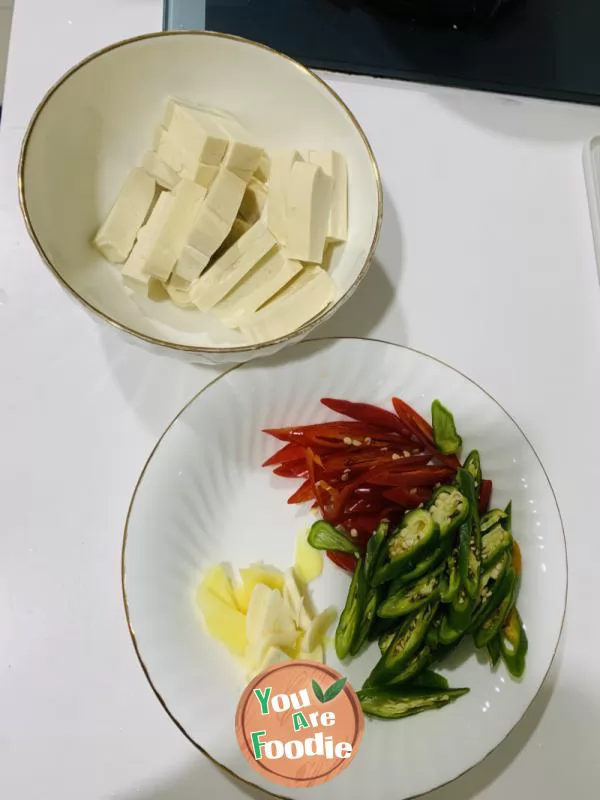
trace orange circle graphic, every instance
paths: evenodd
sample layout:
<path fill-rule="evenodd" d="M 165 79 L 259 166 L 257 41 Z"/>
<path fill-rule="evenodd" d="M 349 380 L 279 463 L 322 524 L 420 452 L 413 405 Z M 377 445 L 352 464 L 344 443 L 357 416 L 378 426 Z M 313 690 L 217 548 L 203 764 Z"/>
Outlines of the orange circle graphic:
<path fill-rule="evenodd" d="M 287 661 L 270 668 L 256 676 L 243 692 L 236 714 L 236 735 L 242 752 L 251 765 L 267 779 L 281 785 L 297 787 L 308 787 L 324 783 L 334 777 L 351 762 L 358 749 L 364 730 L 364 718 L 357 695 L 343 676 L 325 664 L 308 661 Z"/>

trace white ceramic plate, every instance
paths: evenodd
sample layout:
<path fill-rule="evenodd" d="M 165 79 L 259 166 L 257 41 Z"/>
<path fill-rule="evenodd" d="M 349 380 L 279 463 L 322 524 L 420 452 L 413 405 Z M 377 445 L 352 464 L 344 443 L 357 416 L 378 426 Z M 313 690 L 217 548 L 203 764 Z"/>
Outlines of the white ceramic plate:
<path fill-rule="evenodd" d="M 295 534 L 313 519 L 306 509 L 285 504 L 294 482 L 274 476 L 260 464 L 276 449 L 277 442 L 261 433 L 262 428 L 320 421 L 335 417 L 318 402 L 324 395 L 390 406 L 390 397 L 398 395 L 428 417 L 431 401 L 438 396 L 453 412 L 466 449 L 479 448 L 485 474 L 494 480 L 494 506 L 513 500 L 513 528 L 522 548 L 524 569 L 519 605 L 529 638 L 527 669 L 522 682 L 513 681 L 502 666 L 495 671 L 479 660 L 467 642 L 445 671 L 453 686 L 470 686 L 470 693 L 449 707 L 395 722 L 367 721 L 363 743 L 351 767 L 330 783 L 311 789 L 311 798 L 361 800 L 369 793 L 384 800 L 400 800 L 418 795 L 453 779 L 479 762 L 506 737 L 530 705 L 546 676 L 557 647 L 565 609 L 567 574 L 564 534 L 553 491 L 539 459 L 519 427 L 493 398 L 463 375 L 435 359 L 406 348 L 370 340 L 343 339 L 305 342 L 294 348 L 291 361 L 279 357 L 234 369 L 202 391 L 178 416 L 157 444 L 136 488 L 127 523 L 123 555 L 124 593 L 132 635 L 141 661 L 157 695 L 172 718 L 200 749 L 245 781 L 286 797 L 305 798 L 303 790 L 280 791 L 252 770 L 238 749 L 234 729 L 235 707 L 243 687 L 243 678 L 226 651 L 203 633 L 194 603 L 194 591 L 205 567 L 223 560 L 240 567 L 259 560 L 285 568 L 292 564 Z M 313 586 L 317 608 L 344 604 L 349 578 L 327 561 L 324 574 Z M 339 664 L 331 648 L 326 659 L 359 687 L 378 656 L 374 645 L 363 656 L 347 665 Z"/>
<path fill-rule="evenodd" d="M 166 348 L 184 357 L 218 363 L 233 362 L 271 353 L 320 325 L 351 295 L 365 275 L 377 241 L 382 217 L 382 188 L 375 159 L 361 127 L 344 103 L 320 78 L 295 61 L 263 45 L 220 33 L 179 31 L 145 35 L 109 46 L 83 60 L 52 87 L 34 114 L 24 140 L 19 173 L 20 201 L 28 229 L 41 255 L 61 283 L 91 311 L 142 342 Z M 105 218 L 129 169 L 139 162 L 142 153 L 150 147 L 152 133 L 170 96 L 223 111 L 235 117 L 266 149 L 335 149 L 344 155 L 348 168 L 348 241 L 333 251 L 330 269 L 337 293 L 332 306 L 291 334 L 261 345 L 248 345 L 240 333 L 226 328 L 212 315 L 181 310 L 169 302 L 158 302 L 124 291 L 119 271 L 106 262 L 90 242 Z"/>

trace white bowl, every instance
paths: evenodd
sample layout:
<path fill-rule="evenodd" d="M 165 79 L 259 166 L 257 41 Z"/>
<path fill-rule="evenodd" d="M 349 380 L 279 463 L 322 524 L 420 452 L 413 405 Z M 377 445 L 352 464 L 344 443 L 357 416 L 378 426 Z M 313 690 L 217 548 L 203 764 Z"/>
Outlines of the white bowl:
<path fill-rule="evenodd" d="M 351 295 L 365 275 L 377 242 L 382 216 L 382 191 L 378 169 L 370 146 L 357 120 L 337 95 L 319 77 L 295 61 L 263 45 L 227 35 L 204 32 L 172 32 L 147 35 L 117 43 L 91 55 L 62 77 L 39 104 L 25 136 L 19 170 L 20 203 L 27 226 L 37 249 L 56 277 L 89 311 L 141 341 L 199 360 L 220 363 L 269 354 L 301 338 L 331 316 Z M 153 129 L 169 96 L 224 110 L 238 118 L 266 148 L 334 149 L 345 155 L 349 178 L 349 242 L 336 249 L 330 268 L 338 293 L 330 308 L 291 334 L 259 345 L 247 346 L 240 334 L 226 330 L 209 315 L 182 311 L 171 304 L 131 299 L 123 289 L 118 271 L 106 262 L 91 245 L 93 235 L 105 217 L 128 170 L 148 147 Z"/>
<path fill-rule="evenodd" d="M 315 520 L 309 509 L 285 503 L 298 484 L 259 466 L 279 445 L 260 431 L 264 428 L 318 422 L 334 416 L 319 403 L 321 397 L 334 396 L 391 407 L 390 397 L 398 395 L 427 417 L 432 399 L 438 397 L 453 411 L 466 453 L 474 446 L 480 450 L 484 475 L 494 481 L 492 505 L 502 507 L 512 498 L 514 532 L 523 553 L 523 573 L 518 602 L 529 639 L 528 665 L 521 681 L 512 680 L 503 665 L 493 670 L 468 640 L 440 666 L 453 687 L 470 687 L 470 693 L 446 708 L 393 722 L 368 720 L 356 760 L 334 780 L 310 790 L 310 796 L 322 800 L 362 800 L 371 794 L 379 800 L 397 800 L 417 796 L 453 779 L 483 759 L 508 735 L 534 699 L 553 661 L 564 617 L 567 581 L 565 539 L 555 497 L 541 463 L 520 428 L 493 398 L 463 375 L 435 359 L 409 349 L 370 340 L 342 339 L 297 344 L 292 362 L 281 355 L 229 371 L 190 402 L 162 436 L 145 467 L 130 506 L 123 548 L 123 589 L 130 628 L 140 661 L 159 699 L 177 724 L 202 751 L 244 780 L 290 798 L 306 798 L 305 789 L 280 791 L 250 767 L 237 745 L 234 723 L 236 706 L 244 685 L 243 674 L 221 645 L 204 634 L 193 597 L 201 575 L 208 566 L 225 560 L 238 568 L 260 560 L 284 569 L 292 564 L 295 534 Z M 326 560 L 324 574 L 312 585 L 316 608 L 344 607 L 349 577 Z M 359 688 L 379 655 L 375 642 L 358 658 L 341 664 L 329 646 L 326 660 Z"/>

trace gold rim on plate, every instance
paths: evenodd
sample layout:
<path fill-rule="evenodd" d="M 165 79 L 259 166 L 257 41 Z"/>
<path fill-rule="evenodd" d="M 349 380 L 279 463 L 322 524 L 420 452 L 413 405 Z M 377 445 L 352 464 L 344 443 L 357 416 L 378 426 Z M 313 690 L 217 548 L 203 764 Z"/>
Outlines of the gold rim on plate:
<path fill-rule="evenodd" d="M 380 172 L 370 143 L 359 122 L 340 96 L 321 78 L 314 72 L 290 57 L 268 46 L 235 35 L 206 31 L 182 31 L 178 30 L 143 34 L 116 42 L 93 53 L 82 60 L 64 74 L 47 92 L 35 110 L 26 131 L 21 148 L 18 167 L 18 191 L 19 203 L 28 233 L 44 263 L 63 287 L 88 310 L 112 326 L 145 342 L 181 352 L 208 354 L 249 353 L 288 342 L 306 335 L 318 325 L 329 319 L 354 293 L 365 276 L 377 246 L 383 217 L 383 196 Z M 378 209 L 376 223 L 371 244 L 363 265 L 358 275 L 350 287 L 337 301 L 311 320 L 287 335 L 258 344 L 229 347 L 205 347 L 175 343 L 139 332 L 113 319 L 80 295 L 61 275 L 39 241 L 31 221 L 24 190 L 24 175 L 29 143 L 36 124 L 46 105 L 56 91 L 75 73 L 92 61 L 118 48 L 152 39 L 177 36 L 209 37 L 229 40 L 267 51 L 294 66 L 308 77 L 317 82 L 338 104 L 346 114 L 364 143 L 373 171 L 377 192 Z"/>
<path fill-rule="evenodd" d="M 454 778 L 404 800 L 417 800 L 436 790 L 452 784 L 482 763 L 504 743 L 519 724 L 537 699 L 553 665 L 562 636 L 567 608 L 568 586 L 568 554 L 563 521 L 554 488 L 542 462 L 529 438 L 509 412 L 500 404 L 498 400 L 475 381 L 443 360 L 412 347 L 383 340 L 365 337 L 316 337 L 304 341 L 303 344 L 313 344 L 319 342 L 334 342 L 342 340 L 355 341 L 369 341 L 410 351 L 438 363 L 462 376 L 496 404 L 511 421 L 530 447 L 547 481 L 555 503 L 562 533 L 565 556 L 565 589 L 563 603 L 563 612 L 558 635 L 552 658 L 536 692 L 519 719 L 502 739 L 480 759 Z M 121 582 L 122 596 L 127 625 L 138 660 L 146 679 L 164 710 L 183 735 L 206 757 L 230 776 L 243 784 L 280 800 L 290 800 L 290 798 L 270 791 L 237 775 L 233 770 L 222 764 L 198 743 L 176 718 L 155 685 L 140 652 L 130 616 L 126 587 L 125 555 L 128 533 L 128 525 L 137 493 L 146 471 L 162 441 L 179 418 L 202 394 L 227 375 L 245 364 L 237 364 L 230 367 L 208 383 L 189 400 L 167 426 L 152 449 L 136 482 L 127 513 L 123 535 L 121 554 Z"/>

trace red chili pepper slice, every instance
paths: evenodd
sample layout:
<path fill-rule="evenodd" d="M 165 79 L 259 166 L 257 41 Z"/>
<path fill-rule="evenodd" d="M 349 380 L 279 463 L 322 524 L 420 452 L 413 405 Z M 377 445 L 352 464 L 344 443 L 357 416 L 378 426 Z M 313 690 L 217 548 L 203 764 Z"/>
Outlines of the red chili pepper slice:
<path fill-rule="evenodd" d="M 281 448 L 262 464 L 263 467 L 281 464 L 301 459 L 304 459 L 304 448 L 300 445 L 289 443 Z"/>
<path fill-rule="evenodd" d="M 407 436 L 400 437 L 398 433 L 358 422 L 346 421 L 332 421 L 328 422 L 296 427 L 265 429 L 263 432 L 281 441 L 308 447 L 322 447 L 328 449 L 339 449 L 349 447 L 348 440 L 352 442 L 360 442 L 360 446 L 364 445 L 366 440 L 400 445 L 407 441 Z"/>
<path fill-rule="evenodd" d="M 322 398 L 321 403 L 330 409 L 336 412 L 355 420 L 371 425 L 379 426 L 384 429 L 390 429 L 399 433 L 405 436 L 410 432 L 406 425 L 391 412 L 374 405 L 365 403 L 355 402 L 332 398 Z"/>
<path fill-rule="evenodd" d="M 302 478 L 306 478 L 308 475 L 306 464 L 306 459 L 302 458 L 301 460 L 288 462 L 280 465 L 274 468 L 273 473 L 278 476 L 291 478 L 295 477 Z"/>
<path fill-rule="evenodd" d="M 410 509 L 416 508 L 422 503 L 426 503 L 431 497 L 433 493 L 431 489 L 397 487 L 383 492 L 386 499 Z"/>
<path fill-rule="evenodd" d="M 335 564 L 351 574 L 353 574 L 357 563 L 355 558 L 350 554 L 328 551 L 327 553 L 328 558 Z"/>
<path fill-rule="evenodd" d="M 453 478 L 455 473 L 451 469 L 439 467 L 426 467 L 419 470 L 410 470 L 402 472 L 395 472 L 390 470 L 371 477 L 368 474 L 364 476 L 367 483 L 383 486 L 393 486 L 416 487 L 434 486 L 437 483 L 442 483 Z"/>
<path fill-rule="evenodd" d="M 307 478 L 301 485 L 288 499 L 287 504 L 297 504 L 307 502 L 314 499 L 314 492 L 310 480 Z"/>
<path fill-rule="evenodd" d="M 431 450 L 440 461 L 456 470 L 460 467 L 460 463 L 456 455 L 445 455 L 439 452 L 435 447 L 433 436 L 433 430 L 430 424 L 422 417 L 410 406 L 399 398 L 393 396 L 392 401 L 395 410 L 399 418 L 403 420 L 417 439 Z"/>
<path fill-rule="evenodd" d="M 479 510 L 480 514 L 486 513 L 489 507 L 493 485 L 491 480 L 483 479 L 481 482 L 479 502 Z"/>
<path fill-rule="evenodd" d="M 391 448 L 384 451 L 380 449 L 370 449 L 353 453 L 343 453 L 327 454 L 322 456 L 322 463 L 326 476 L 339 476 L 346 471 L 363 471 L 386 465 L 401 468 L 413 467 L 427 464 L 431 459 L 430 453 L 402 455 L 406 452 L 411 452 L 403 448 Z"/>

